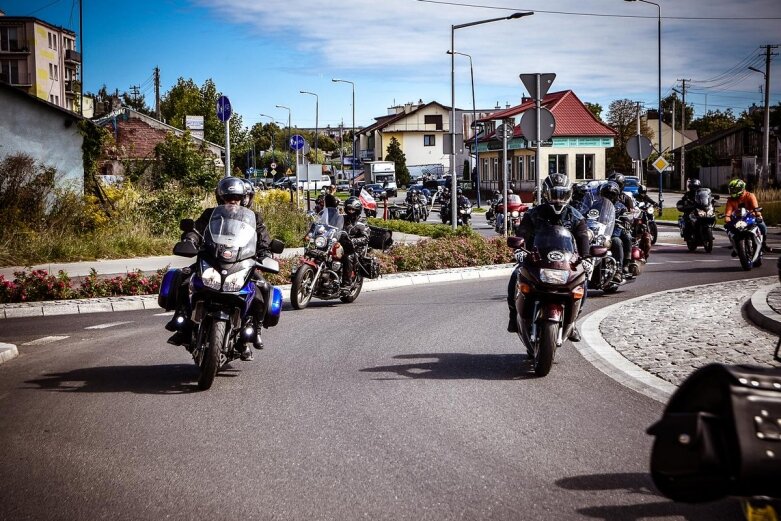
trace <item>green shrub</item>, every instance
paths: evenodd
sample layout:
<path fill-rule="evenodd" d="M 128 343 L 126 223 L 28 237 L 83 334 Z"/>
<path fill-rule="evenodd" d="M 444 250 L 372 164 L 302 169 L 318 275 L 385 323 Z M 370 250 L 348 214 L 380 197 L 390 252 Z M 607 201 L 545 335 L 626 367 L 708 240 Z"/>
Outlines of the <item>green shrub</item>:
<path fill-rule="evenodd" d="M 398 232 L 434 238 L 475 236 L 480 235 L 469 227 L 459 226 L 454 232 L 450 225 L 439 224 L 417 223 L 401 220 L 385 220 L 378 218 L 368 218 L 369 225 L 385 228 Z"/>
<path fill-rule="evenodd" d="M 197 217 L 201 212 L 201 201 L 203 197 L 202 193 L 183 190 L 178 182 L 170 182 L 161 190 L 150 192 L 143 196 L 140 202 L 141 213 L 149 223 L 152 234 L 169 235 L 174 235 L 178 233 L 180 221 L 185 218 Z"/>

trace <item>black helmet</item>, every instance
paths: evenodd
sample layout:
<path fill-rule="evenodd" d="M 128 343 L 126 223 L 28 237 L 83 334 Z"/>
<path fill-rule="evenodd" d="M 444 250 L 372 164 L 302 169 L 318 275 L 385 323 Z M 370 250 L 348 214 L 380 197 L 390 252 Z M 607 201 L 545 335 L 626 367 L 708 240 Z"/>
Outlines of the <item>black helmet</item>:
<path fill-rule="evenodd" d="M 459 196 L 463 194 L 463 192 L 462 188 L 458 187 L 460 188 L 457 188 L 457 195 Z"/>
<path fill-rule="evenodd" d="M 359 198 L 354 196 L 351 196 L 345 201 L 344 206 L 344 210 L 347 215 L 351 216 L 355 216 L 359 215 L 363 207 L 363 206 Z"/>
<path fill-rule="evenodd" d="M 218 204 L 224 204 L 226 196 L 237 196 L 241 201 L 247 193 L 247 190 L 243 179 L 232 177 L 226 177 L 220 180 L 216 188 L 215 193 Z"/>
<path fill-rule="evenodd" d="M 639 195 L 643 195 L 647 194 L 647 189 L 646 185 L 644 185 L 640 184 L 638 187 L 638 193 Z"/>
<path fill-rule="evenodd" d="M 565 174 L 557 173 L 552 173 L 542 182 L 542 190 L 541 197 L 543 201 L 551 206 L 556 214 L 560 214 L 572 198 L 572 185 L 569 179 Z"/>
<path fill-rule="evenodd" d="M 608 199 L 612 202 L 616 202 L 621 191 L 617 183 L 613 181 L 609 181 L 603 185 L 600 189 L 600 195 Z"/>
<path fill-rule="evenodd" d="M 622 174 L 617 172 L 613 172 L 608 178 L 609 181 L 613 181 L 617 184 L 619 188 L 619 192 L 624 190 L 623 189 L 625 184 L 625 176 Z"/>
<path fill-rule="evenodd" d="M 689 178 L 687 181 L 687 190 L 690 191 L 695 191 L 701 187 L 701 183 L 699 179 L 695 178 Z"/>
<path fill-rule="evenodd" d="M 245 207 L 251 207 L 255 193 L 255 188 L 253 184 L 248 180 L 244 179 L 243 181 L 245 185 L 246 191 L 247 192 L 242 201 L 241 205 Z"/>

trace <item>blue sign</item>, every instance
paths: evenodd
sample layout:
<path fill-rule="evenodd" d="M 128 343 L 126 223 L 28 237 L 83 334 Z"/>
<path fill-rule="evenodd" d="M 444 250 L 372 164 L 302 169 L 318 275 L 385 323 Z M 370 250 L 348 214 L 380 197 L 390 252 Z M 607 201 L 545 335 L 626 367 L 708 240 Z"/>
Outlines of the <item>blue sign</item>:
<path fill-rule="evenodd" d="M 228 121 L 231 117 L 232 113 L 231 105 L 229 99 L 225 96 L 220 96 L 217 102 L 217 115 L 219 120 L 224 123 Z"/>
<path fill-rule="evenodd" d="M 290 148 L 293 150 L 302 150 L 304 147 L 305 141 L 302 135 L 293 135 L 290 139 Z"/>

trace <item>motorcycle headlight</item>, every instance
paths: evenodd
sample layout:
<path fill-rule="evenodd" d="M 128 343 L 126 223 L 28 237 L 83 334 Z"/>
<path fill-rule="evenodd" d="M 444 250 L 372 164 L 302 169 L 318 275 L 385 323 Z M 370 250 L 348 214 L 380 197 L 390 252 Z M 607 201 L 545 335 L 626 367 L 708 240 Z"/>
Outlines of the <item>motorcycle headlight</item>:
<path fill-rule="evenodd" d="M 567 282 L 569 273 L 567 270 L 547 269 L 540 269 L 540 280 L 545 283 L 552 284 L 564 284 Z"/>
<path fill-rule="evenodd" d="M 520 215 L 519 211 L 514 211 L 510 212 L 511 217 L 519 217 Z"/>
<path fill-rule="evenodd" d="M 226 277 L 223 287 L 223 291 L 232 292 L 239 291 L 243 287 L 245 279 L 251 268 L 245 268 Z"/>
<path fill-rule="evenodd" d="M 464 214 L 466 214 L 466 210 L 462 209 L 461 210 L 460 208 L 459 213 L 463 215 Z"/>
<path fill-rule="evenodd" d="M 318 248 L 325 248 L 327 244 L 327 240 L 325 236 L 319 235 L 321 236 L 316 237 L 315 240 L 315 246 Z"/>
<path fill-rule="evenodd" d="M 221 277 L 218 271 L 202 261 L 201 267 L 202 271 L 201 278 L 204 285 L 211 289 L 217 290 L 221 290 L 222 281 Z"/>
<path fill-rule="evenodd" d="M 697 211 L 697 216 L 700 217 L 704 217 L 708 214 L 707 213 L 705 210 L 699 209 Z"/>
<path fill-rule="evenodd" d="M 739 221 L 735 224 L 735 228 L 738 230 L 741 230 L 747 227 L 747 223 L 744 221 Z"/>

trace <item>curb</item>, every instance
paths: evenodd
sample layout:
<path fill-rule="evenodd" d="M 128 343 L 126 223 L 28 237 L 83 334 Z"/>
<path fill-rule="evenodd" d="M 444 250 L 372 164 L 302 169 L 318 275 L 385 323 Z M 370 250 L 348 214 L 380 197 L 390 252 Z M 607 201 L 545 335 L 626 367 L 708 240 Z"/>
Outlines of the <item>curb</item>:
<path fill-rule="evenodd" d="M 746 304 L 745 311 L 747 316 L 753 323 L 761 328 L 776 334 L 781 335 L 781 316 L 768 305 L 767 300 L 768 295 L 772 290 L 777 288 L 780 284 L 773 284 L 754 292 Z"/>
<path fill-rule="evenodd" d="M 0 365 L 17 357 L 18 355 L 18 351 L 16 346 L 12 344 L 0 343 Z"/>

